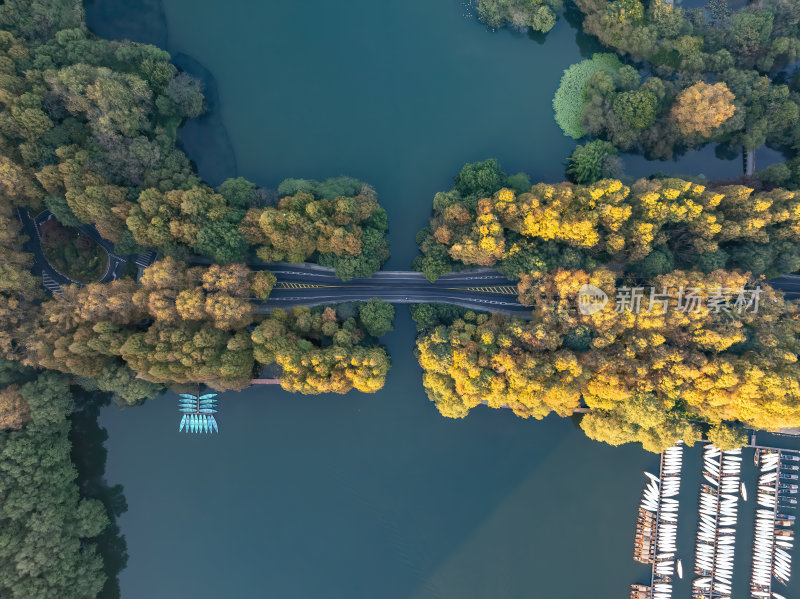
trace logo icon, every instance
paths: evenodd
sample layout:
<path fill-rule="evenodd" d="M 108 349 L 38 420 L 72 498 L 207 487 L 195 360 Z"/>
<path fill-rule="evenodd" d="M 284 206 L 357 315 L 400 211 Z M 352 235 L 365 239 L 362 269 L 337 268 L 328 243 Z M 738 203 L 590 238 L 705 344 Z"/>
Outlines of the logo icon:
<path fill-rule="evenodd" d="M 580 287 L 578 297 L 578 307 L 581 314 L 586 315 L 591 315 L 596 313 L 603 309 L 608 302 L 608 296 L 604 291 L 593 285 L 585 284 Z"/>

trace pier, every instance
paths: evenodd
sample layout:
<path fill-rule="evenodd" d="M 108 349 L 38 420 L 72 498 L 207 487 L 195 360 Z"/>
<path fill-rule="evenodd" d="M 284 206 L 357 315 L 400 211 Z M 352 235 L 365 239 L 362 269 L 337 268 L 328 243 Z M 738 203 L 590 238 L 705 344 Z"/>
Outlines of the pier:
<path fill-rule="evenodd" d="M 744 175 L 748 177 L 753 175 L 755 171 L 755 150 L 743 150 L 742 156 L 743 160 L 743 171 Z"/>
<path fill-rule="evenodd" d="M 755 521 L 755 536 L 753 544 L 753 567 L 751 575 L 751 596 L 755 599 L 782 599 L 781 595 L 773 591 L 773 580 L 777 580 L 784 585 L 788 584 L 791 572 L 791 556 L 789 552 L 793 547 L 793 531 L 789 529 L 793 524 L 795 516 L 783 513 L 796 507 L 798 488 L 798 475 L 791 473 L 800 470 L 800 458 L 796 451 L 767 448 L 756 448 L 756 460 L 760 461 L 760 472 L 756 497 L 758 506 Z"/>
<path fill-rule="evenodd" d="M 738 532 L 739 501 L 747 492 L 742 479 L 742 449 L 722 451 L 708 442 L 702 449 L 702 478 L 700 483 L 698 507 L 699 517 L 696 532 L 694 578 L 691 582 L 691 596 L 695 599 L 728 599 L 745 596 L 741 589 L 734 590 L 734 562 Z M 759 446 L 753 437 L 750 446 L 756 450 L 756 466 L 761 461 L 757 485 L 753 493 L 756 503 L 750 595 L 752 599 L 787 599 L 776 591 L 777 582 L 786 587 L 790 582 L 795 520 L 800 491 L 800 450 Z M 652 564 L 650 584 L 632 584 L 630 594 L 631 599 L 671 599 L 675 567 L 679 562 L 676 545 L 678 500 L 670 495 L 677 495 L 680 483 L 682 446 L 668 448 L 660 457 L 659 478 L 647 472 L 648 481 L 638 511 L 634 558 L 638 562 Z"/>
<path fill-rule="evenodd" d="M 741 449 L 722 451 L 710 444 L 703 448 L 703 476 L 707 483 L 702 483 L 699 499 L 699 520 L 697 534 L 695 558 L 695 573 L 699 576 L 693 582 L 692 595 L 697 599 L 708 597 L 726 599 L 731 597 L 740 486 L 741 459 Z"/>
<path fill-rule="evenodd" d="M 634 547 L 634 559 L 640 563 L 652 563 L 650 586 L 634 584 L 631 588 L 631 599 L 670 599 L 672 592 L 672 577 L 675 571 L 678 510 L 678 496 L 680 489 L 683 445 L 679 443 L 663 452 L 660 457 L 659 478 L 645 472 L 650 481 L 644 491 L 638 518 Z"/>

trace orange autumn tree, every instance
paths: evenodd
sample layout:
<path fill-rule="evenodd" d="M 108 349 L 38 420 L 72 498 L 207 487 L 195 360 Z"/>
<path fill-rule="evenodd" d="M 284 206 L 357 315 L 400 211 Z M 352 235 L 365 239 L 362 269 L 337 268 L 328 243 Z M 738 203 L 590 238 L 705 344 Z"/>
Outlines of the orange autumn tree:
<path fill-rule="evenodd" d="M 31 420 L 30 408 L 20 394 L 18 385 L 10 385 L 0 390 L 0 431 L 19 430 Z"/>
<path fill-rule="evenodd" d="M 281 368 L 281 385 L 285 390 L 310 394 L 331 392 L 346 393 L 353 389 L 368 393 L 375 392 L 383 387 L 390 365 L 390 359 L 384 347 L 375 345 L 365 345 L 361 343 L 367 336 L 363 323 L 354 316 L 342 317 L 331 307 L 322 310 L 296 307 L 289 311 L 276 310 L 263 320 L 252 332 L 253 349 L 256 360 L 265 366 L 276 365 Z"/>
<path fill-rule="evenodd" d="M 259 279 L 245 265 L 237 264 L 187 268 L 186 264 L 168 256 L 145 269 L 138 284 L 128 278 L 104 284 L 91 284 L 81 288 L 67 285 L 60 295 L 42 303 L 42 316 L 34 321 L 28 343 L 29 363 L 98 381 L 108 391 L 126 387 L 125 400 L 132 403 L 154 393 L 164 385 L 203 383 L 219 389 L 239 389 L 250 383 L 254 364 L 249 334 L 246 329 L 255 317 L 251 296 L 253 282 Z"/>
<path fill-rule="evenodd" d="M 702 137 L 708 137 L 720 126 L 733 116 L 736 110 L 734 103 L 735 97 L 724 82 L 710 84 L 700 81 L 681 91 L 678 95 L 671 111 L 671 117 L 677 124 L 682 133 L 689 135 L 698 135 Z"/>
<path fill-rule="evenodd" d="M 580 405 L 589 411 L 581 423 L 588 436 L 614 444 L 639 441 L 647 449 L 657 452 L 680 438 L 690 443 L 707 433 L 729 445 L 743 438 L 737 426 L 746 425 L 771 430 L 800 425 L 800 380 L 797 307 L 767 285 L 764 278 L 800 270 L 800 196 L 789 190 L 756 191 L 744 186 L 710 187 L 675 178 L 640 180 L 628 185 L 613 179 L 589 185 L 537 184 L 524 189 L 503 187 L 504 175 L 499 173 L 491 186 L 467 193 L 457 189 L 436 195 L 431 224 L 417 235 L 422 255 L 414 264 L 433 276 L 472 265 L 493 266 L 518 282 L 519 302 L 530 305 L 532 320 L 445 311 L 445 316 L 422 318 L 416 350 L 429 396 L 444 416 L 463 417 L 478 404 L 510 408 L 519 416 L 541 418 L 550 413 L 569 414 Z M 676 300 L 667 301 L 668 313 L 649 309 L 649 295 L 638 313 L 614 310 L 616 295 L 622 286 L 652 288 L 670 298 L 691 287 L 702 302 L 718 301 L 719 290 L 762 287 L 759 313 L 677 309 Z M 584 315 L 578 309 L 578 293 L 584 284 L 604 290 L 610 300 L 604 310 Z"/>
<path fill-rule="evenodd" d="M 800 351 L 798 308 L 763 283 L 757 312 L 736 309 L 736 293 L 729 298 L 730 310 L 717 311 L 706 306 L 724 289 L 752 288 L 755 282 L 742 274 L 718 271 L 708 274 L 680 271 L 654 278 L 652 284 L 660 293 L 652 308 L 644 297 L 639 314 L 615 308 L 615 273 L 559 270 L 520 282 L 524 301 L 534 301 L 532 321 L 469 313 L 425 332 L 417 341 L 417 356 L 423 369 L 425 388 L 444 416 L 463 417 L 474 406 L 509 407 L 519 416 L 541 418 L 552 412 L 566 416 L 582 404 L 592 411 L 583 420 L 583 427 L 592 438 L 615 444 L 637 440 L 655 452 L 681 438 L 688 442 L 699 437 L 701 422 L 717 425 L 731 420 L 768 430 L 800 425 L 800 369 L 796 356 Z M 577 298 L 583 284 L 596 285 L 612 298 L 605 308 L 591 315 L 579 312 Z M 692 289 L 700 299 L 700 310 L 682 311 L 677 304 L 681 289 Z"/>

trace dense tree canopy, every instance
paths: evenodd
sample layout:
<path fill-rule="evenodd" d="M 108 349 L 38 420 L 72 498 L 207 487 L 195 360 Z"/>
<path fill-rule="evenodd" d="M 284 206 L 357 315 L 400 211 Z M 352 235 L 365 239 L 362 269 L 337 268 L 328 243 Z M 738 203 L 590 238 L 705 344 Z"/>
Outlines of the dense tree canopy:
<path fill-rule="evenodd" d="M 413 311 L 421 331 L 416 347 L 428 394 L 445 416 L 462 417 L 477 404 L 510 408 L 520 416 L 541 418 L 552 412 L 565 416 L 581 406 L 590 409 L 581 424 L 589 436 L 612 444 L 640 441 L 647 450 L 660 451 L 680 437 L 690 444 L 705 432 L 729 448 L 745 438 L 731 422 L 772 431 L 800 424 L 800 371 L 798 367 L 798 308 L 770 288 L 760 276 L 799 271 L 800 199 L 795 192 L 778 189 L 763 193 L 741 186 L 710 188 L 677 179 L 639 180 L 629 187 L 613 179 L 589 185 L 538 184 L 521 194 L 498 186 L 499 176 L 494 185 L 478 190 L 492 193 L 463 196 L 458 189 L 436 196 L 431 224 L 418 235 L 423 256 L 416 265 L 438 273 L 473 265 L 494 266 L 518 281 L 519 301 L 532 307 L 532 321 L 421 307 Z M 593 285 L 612 299 L 595 314 L 581 313 L 577 299 L 583 285 Z M 619 309 L 620 293 L 625 289 L 641 289 L 640 310 Z M 756 287 L 761 288 L 756 312 L 748 311 Z M 687 289 L 695 296 L 695 309 L 687 310 Z"/>
<path fill-rule="evenodd" d="M 97 500 L 81 499 L 76 481 L 76 471 L 70 460 L 69 422 L 67 417 L 73 407 L 66 377 L 53 374 L 42 374 L 38 379 L 0 391 L 0 414 L 10 393 L 25 406 L 25 428 L 10 432 L 0 431 L 0 595 L 16 599 L 46 598 L 83 599 L 96 597 L 105 583 L 102 560 L 92 539 L 108 526 L 109 521 L 104 506 Z"/>
<path fill-rule="evenodd" d="M 287 180 L 279 187 L 278 194 L 285 194 L 275 207 L 255 208 L 249 210 L 240 228 L 247 242 L 257 247 L 257 256 L 266 262 L 275 261 L 301 262 L 311 260 L 336 269 L 337 276 L 345 280 L 360 277 L 368 277 L 377 270 L 389 256 L 388 243 L 385 238 L 388 225 L 385 211 L 378 205 L 376 192 L 369 186 L 348 178 L 339 178 L 320 183 L 315 181 Z"/>
<path fill-rule="evenodd" d="M 552 29 L 556 22 L 556 12 L 561 8 L 562 0 L 478 0 L 477 7 L 478 18 L 492 28 L 500 28 L 507 25 L 524 30 L 530 28 L 535 31 L 545 33 Z"/>
<path fill-rule="evenodd" d="M 581 424 L 590 437 L 614 444 L 636 441 L 656 452 L 682 438 L 688 442 L 698 438 L 703 424 L 714 425 L 712 435 L 729 438 L 728 445 L 744 438 L 720 428 L 722 422 L 737 421 L 755 428 L 774 430 L 800 424 L 797 308 L 764 285 L 758 312 L 715 311 L 710 302 L 717 289 L 751 288 L 754 282 L 743 275 L 722 270 L 707 274 L 675 270 L 650 281 L 669 304 L 665 313 L 660 302 L 648 310 L 644 300 L 640 313 L 617 310 L 613 302 L 595 314 L 585 315 L 578 310 L 579 287 L 592 284 L 614 297 L 616 275 L 611 271 L 557 270 L 519 283 L 523 301 L 534 301 L 532 321 L 468 313 L 424 330 L 417 342 L 417 355 L 423 368 L 426 390 L 444 416 L 461 417 L 478 404 L 511 408 L 518 416 L 542 418 L 551 412 L 564 416 L 583 404 L 592 410 Z M 694 288 L 704 307 L 696 311 L 679 310 L 680 289 Z"/>
<path fill-rule="evenodd" d="M 281 386 L 288 391 L 298 391 L 305 394 L 328 393 L 345 393 L 353 389 L 369 393 L 377 391 L 383 387 L 391 363 L 384 347 L 366 345 L 361 343 L 368 334 L 363 312 L 357 317 L 349 316 L 343 308 L 338 315 L 334 308 L 313 309 L 298 307 L 290 311 L 276 310 L 252 331 L 254 358 L 263 365 L 277 364 L 281 370 Z M 367 315 L 367 323 L 374 324 L 373 315 Z M 373 304 L 370 309 L 374 311 L 377 306 Z M 382 316 L 381 327 L 386 324 Z"/>
<path fill-rule="evenodd" d="M 761 193 L 740 185 L 710 188 L 679 179 L 640 180 L 627 187 L 617 180 L 604 180 L 585 186 L 566 183 L 538 184 L 521 194 L 504 187 L 476 200 L 474 195 L 465 197 L 456 189 L 435 195 L 433 216 L 428 227 L 417 235 L 422 255 L 414 265 L 433 277 L 466 266 L 496 266 L 510 278 L 560 267 L 585 267 L 603 263 L 620 264 L 644 276 L 666 273 L 674 267 L 697 268 L 706 272 L 720 268 L 737 268 L 769 276 L 800 270 L 800 198 L 796 192 L 779 189 Z"/>

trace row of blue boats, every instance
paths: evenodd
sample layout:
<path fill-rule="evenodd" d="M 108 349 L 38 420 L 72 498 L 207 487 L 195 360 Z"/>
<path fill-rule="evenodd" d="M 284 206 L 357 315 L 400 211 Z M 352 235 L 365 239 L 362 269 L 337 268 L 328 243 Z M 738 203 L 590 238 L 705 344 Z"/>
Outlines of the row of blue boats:
<path fill-rule="evenodd" d="M 214 415 L 217 411 L 217 404 L 216 393 L 199 395 L 185 394 L 180 394 L 179 405 L 179 411 L 182 415 L 181 421 L 179 427 L 179 432 L 194 433 L 208 433 L 219 432 L 218 426 Z"/>

